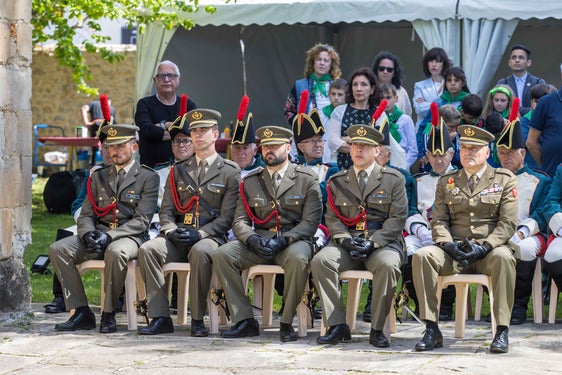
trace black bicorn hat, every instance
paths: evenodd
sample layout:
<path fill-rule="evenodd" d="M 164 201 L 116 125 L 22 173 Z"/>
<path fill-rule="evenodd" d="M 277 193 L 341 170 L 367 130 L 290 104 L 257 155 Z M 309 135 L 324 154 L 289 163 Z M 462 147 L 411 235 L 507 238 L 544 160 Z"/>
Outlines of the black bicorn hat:
<path fill-rule="evenodd" d="M 241 100 L 239 108 L 235 125 L 233 131 L 231 142 L 231 144 L 249 144 L 256 143 L 255 129 L 253 123 L 253 116 L 250 112 L 247 117 L 245 123 L 244 120 L 249 102 L 249 96 L 244 95 Z"/>
<path fill-rule="evenodd" d="M 306 108 L 308 101 L 308 91 L 303 89 L 299 102 L 299 107 L 297 115 L 293 118 L 292 127 L 295 143 L 297 144 L 305 140 L 317 135 L 323 136 L 325 133 L 325 128 L 322 123 L 318 110 L 313 108 L 307 115 Z"/>
<path fill-rule="evenodd" d="M 501 133 L 496 142 L 497 147 L 504 147 L 508 149 L 513 149 L 526 148 L 523 140 L 522 130 L 518 116 L 519 105 L 520 103 L 519 98 L 514 98 L 508 124 L 504 128 Z"/>
<path fill-rule="evenodd" d="M 186 94 L 182 94 L 180 100 L 180 107 L 178 116 L 170 126 L 168 129 L 172 141 L 179 133 L 183 133 L 189 136 L 190 132 L 189 126 L 186 123 L 186 117 L 184 116 L 187 110 L 188 97 Z"/>
<path fill-rule="evenodd" d="M 375 125 L 375 129 L 376 129 L 382 134 L 383 138 L 381 142 L 378 143 L 381 145 L 390 146 L 390 136 L 388 119 L 385 119 L 377 128 Z"/>
<path fill-rule="evenodd" d="M 447 127 L 444 122 L 444 121 L 439 115 L 437 104 L 433 102 L 430 107 L 432 116 L 431 123 L 432 126 L 429 135 L 427 142 L 426 148 L 429 152 L 433 154 L 444 155 L 448 149 L 452 147 L 452 143 Z"/>

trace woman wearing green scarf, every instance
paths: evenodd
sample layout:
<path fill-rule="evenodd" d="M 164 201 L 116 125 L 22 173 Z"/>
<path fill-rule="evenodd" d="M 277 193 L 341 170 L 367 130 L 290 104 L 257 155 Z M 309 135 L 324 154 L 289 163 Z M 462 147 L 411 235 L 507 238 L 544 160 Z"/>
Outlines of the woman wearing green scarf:
<path fill-rule="evenodd" d="M 315 107 L 322 115 L 322 109 L 330 104 L 328 93 L 331 82 L 341 77 L 340 62 L 339 55 L 332 46 L 325 44 L 315 44 L 307 53 L 304 74 L 305 78 L 297 80 L 290 91 L 285 104 L 284 112 L 290 126 L 292 125 L 293 119 L 297 113 L 298 103 L 302 91 L 306 90 L 310 93 L 309 98 L 309 102 L 306 109 L 306 114 Z"/>

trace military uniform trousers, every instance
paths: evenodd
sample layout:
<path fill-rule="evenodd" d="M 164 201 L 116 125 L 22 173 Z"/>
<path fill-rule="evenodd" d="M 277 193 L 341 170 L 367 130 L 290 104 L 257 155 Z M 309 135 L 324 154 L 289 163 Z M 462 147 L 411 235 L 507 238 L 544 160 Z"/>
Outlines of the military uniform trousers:
<path fill-rule="evenodd" d="M 339 274 L 348 270 L 360 270 L 365 269 L 373 274 L 372 314 L 371 327 L 378 330 L 382 330 L 391 308 L 398 279 L 400 275 L 400 268 L 402 261 L 400 253 L 393 247 L 385 247 L 375 250 L 366 261 L 357 261 L 352 259 L 347 250 L 337 246 L 333 241 L 316 254 L 311 262 L 311 270 L 315 287 L 319 295 L 323 313 L 324 322 L 327 327 L 346 323 L 346 313 L 340 287 Z M 396 242 L 396 248 L 403 247 Z"/>
<path fill-rule="evenodd" d="M 516 272 L 516 260 L 511 249 L 505 246 L 495 248 L 483 258 L 470 265 L 467 270 L 460 269 L 455 261 L 440 248 L 436 246 L 428 246 L 418 250 L 413 256 L 412 261 L 414 283 L 419 303 L 420 319 L 436 322 L 438 317 L 437 302 L 437 276 L 446 276 L 461 273 L 476 273 L 491 276 L 491 287 L 494 297 L 492 309 L 496 319 L 497 325 L 509 326 L 514 299 L 514 295 Z"/>
<path fill-rule="evenodd" d="M 210 238 L 202 239 L 189 248 L 181 249 L 177 247 L 163 236 L 159 236 L 145 243 L 140 247 L 138 259 L 144 281 L 146 286 L 149 317 L 170 317 L 168 294 L 165 285 L 165 280 L 162 268 L 165 263 L 190 261 L 189 298 L 192 320 L 203 320 L 205 314 L 207 297 L 210 287 L 212 272 L 212 266 L 211 257 L 218 247 L 218 243 Z"/>
<path fill-rule="evenodd" d="M 67 309 L 89 305 L 87 299 L 81 277 L 77 269 L 76 265 L 88 260 L 100 259 L 94 255 L 86 252 L 86 247 L 76 235 L 55 242 L 50 246 L 49 256 L 58 277 L 62 285 Z M 138 249 L 137 242 L 129 238 L 121 238 L 110 243 L 106 249 L 104 255 L 105 266 L 104 271 L 104 287 L 105 299 L 102 303 L 102 311 L 109 312 L 114 311 L 124 287 L 128 261 L 137 257 Z"/>
<path fill-rule="evenodd" d="M 227 302 L 231 313 L 233 322 L 236 323 L 249 318 L 253 318 L 253 309 L 244 290 L 243 282 L 240 275 L 242 271 L 259 264 L 276 264 L 282 267 L 284 271 L 284 287 L 283 292 L 284 308 L 280 323 L 292 324 L 298 306 L 302 299 L 303 292 L 308 279 L 308 267 L 313 254 L 312 245 L 305 241 L 296 241 L 278 253 L 271 262 L 253 253 L 241 242 L 237 240 L 220 246 L 213 257 L 215 270 L 222 284 Z"/>

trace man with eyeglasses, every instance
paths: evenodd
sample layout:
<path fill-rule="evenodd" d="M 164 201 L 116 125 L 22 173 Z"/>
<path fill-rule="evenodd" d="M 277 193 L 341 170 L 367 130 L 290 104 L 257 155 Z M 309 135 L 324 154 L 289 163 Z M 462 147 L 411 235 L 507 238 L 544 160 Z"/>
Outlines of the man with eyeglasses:
<path fill-rule="evenodd" d="M 142 98 L 138 101 L 135 113 L 135 123 L 140 128 L 139 135 L 139 150 L 141 163 L 153 168 L 158 164 L 168 162 L 173 156 L 169 129 L 179 112 L 180 100 L 176 92 L 181 79 L 179 68 L 173 62 L 166 60 L 159 63 L 156 69 L 153 80 L 156 91 L 155 95 Z M 198 108 L 194 102 L 189 98 L 187 106 L 188 111 Z"/>
<path fill-rule="evenodd" d="M 167 181 L 159 215 L 161 228 L 161 232 L 159 236 L 144 244 L 139 250 L 138 260 L 143 278 L 146 284 L 148 315 L 152 320 L 148 326 L 139 329 L 140 335 L 153 335 L 174 332 L 162 268 L 165 263 L 189 261 L 191 268 L 189 284 L 189 299 L 191 311 L 191 337 L 206 337 L 209 333 L 203 322 L 206 309 L 206 301 L 210 286 L 212 271 L 211 257 L 218 247 L 226 242 L 226 234 L 232 225 L 239 188 L 240 170 L 234 162 L 222 158 L 215 150 L 215 143 L 219 136 L 218 121 L 221 116 L 219 112 L 208 109 L 196 109 L 186 113 L 183 119 L 170 127 L 170 132 L 174 133 L 177 126 L 183 133 L 183 128 L 188 126 L 196 155 L 177 163 L 172 167 Z"/>

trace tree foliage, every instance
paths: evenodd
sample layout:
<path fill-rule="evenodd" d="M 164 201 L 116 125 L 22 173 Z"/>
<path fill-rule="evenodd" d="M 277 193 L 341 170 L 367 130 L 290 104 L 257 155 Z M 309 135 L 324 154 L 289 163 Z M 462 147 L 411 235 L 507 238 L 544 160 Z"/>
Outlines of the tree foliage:
<path fill-rule="evenodd" d="M 143 32 L 148 24 L 158 23 L 169 29 L 176 27 L 191 28 L 195 25 L 192 20 L 183 17 L 184 14 L 199 11 L 199 0 L 32 0 L 33 43 L 37 44 L 52 41 L 56 44 L 54 52 L 59 63 L 64 66 L 68 66 L 72 71 L 72 77 L 78 91 L 90 95 L 97 95 L 97 89 L 89 85 L 87 81 L 92 79 L 90 70 L 84 58 L 84 52 L 99 53 L 103 60 L 112 63 L 121 61 L 123 56 L 115 53 L 102 44 L 111 39 L 100 30 L 99 19 L 121 20 L 125 22 L 129 28 L 136 27 L 139 33 Z M 89 33 L 90 40 L 85 40 L 78 45 L 74 44 L 74 37 L 81 31 Z M 215 10 L 214 6 L 204 6 L 204 11 L 212 14 Z"/>

